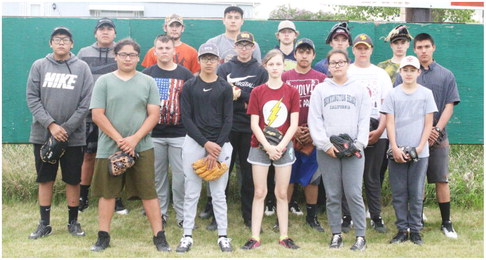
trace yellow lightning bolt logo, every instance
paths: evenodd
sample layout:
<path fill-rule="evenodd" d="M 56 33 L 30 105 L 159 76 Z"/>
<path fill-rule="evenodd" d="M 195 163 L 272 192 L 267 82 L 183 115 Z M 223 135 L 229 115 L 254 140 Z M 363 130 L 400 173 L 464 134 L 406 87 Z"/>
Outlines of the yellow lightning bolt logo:
<path fill-rule="evenodd" d="M 271 126 L 273 122 L 274 122 L 277 117 L 277 115 L 280 109 L 280 105 L 283 98 L 283 96 L 272 108 L 270 111 L 271 111 L 271 113 L 268 118 L 268 125 Z"/>

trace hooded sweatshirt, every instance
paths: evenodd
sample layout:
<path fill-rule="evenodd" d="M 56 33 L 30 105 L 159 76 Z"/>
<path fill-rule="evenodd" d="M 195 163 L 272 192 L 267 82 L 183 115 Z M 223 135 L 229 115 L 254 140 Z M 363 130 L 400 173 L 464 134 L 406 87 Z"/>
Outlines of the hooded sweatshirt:
<path fill-rule="evenodd" d="M 367 146 L 368 142 L 371 102 L 369 95 L 366 90 L 355 81 L 349 80 L 341 86 L 328 77 L 324 82 L 317 85 L 311 95 L 308 120 L 308 124 L 314 144 L 320 150 L 327 151 L 332 145 L 330 141 L 331 136 L 345 133 L 351 136 L 356 142 L 357 149 L 363 150 Z"/>
<path fill-rule="evenodd" d="M 268 74 L 262 65 L 259 64 L 255 58 L 253 58 L 249 61 L 245 63 L 238 60 L 236 55 L 231 60 L 226 63 L 219 66 L 217 74 L 231 84 L 241 89 L 241 96 L 235 101 L 233 101 L 233 120 L 232 131 L 246 133 L 251 133 L 250 116 L 246 113 L 251 91 L 256 87 L 268 81 Z"/>
<path fill-rule="evenodd" d="M 116 70 L 117 66 L 115 59 L 114 49 L 115 42 L 109 47 L 99 47 L 96 42 L 89 46 L 80 49 L 78 53 L 78 58 L 86 62 L 90 69 L 93 76 L 95 82 L 100 76 Z"/>
<path fill-rule="evenodd" d="M 36 144 L 44 144 L 50 135 L 48 127 L 53 122 L 62 126 L 67 132 L 69 137 L 68 142 L 68 146 L 84 146 L 86 143 L 85 125 L 84 121 L 88 112 L 89 104 L 93 87 L 93 77 L 87 64 L 72 53 L 70 59 L 63 61 L 56 61 L 51 53 L 44 58 L 36 60 L 33 64 L 29 73 L 27 84 L 27 104 L 33 116 L 29 142 Z"/>

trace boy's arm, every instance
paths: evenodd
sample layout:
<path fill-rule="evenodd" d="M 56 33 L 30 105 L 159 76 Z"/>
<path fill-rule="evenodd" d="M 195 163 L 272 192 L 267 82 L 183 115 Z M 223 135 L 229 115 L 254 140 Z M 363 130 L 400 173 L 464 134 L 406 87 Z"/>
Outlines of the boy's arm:
<path fill-rule="evenodd" d="M 94 108 L 90 111 L 92 111 L 92 119 L 95 124 L 107 135 L 116 142 L 118 146 L 123 138 L 121 135 L 114 127 L 111 123 L 109 119 L 106 117 L 104 108 Z"/>
<path fill-rule="evenodd" d="M 404 158 L 405 154 L 400 150 L 396 142 L 395 121 L 394 114 L 388 114 L 390 113 L 386 114 L 386 128 L 389 141 L 391 149 L 392 149 L 393 155 L 395 162 L 400 163 L 404 163 L 406 162 L 406 158 Z"/>
<path fill-rule="evenodd" d="M 149 134 L 156 125 L 158 123 L 159 117 L 160 106 L 152 104 L 147 104 L 147 117 L 144 121 L 140 128 L 132 135 L 121 139 L 119 146 L 122 150 L 129 153 L 133 156 L 135 152 L 136 147 L 142 138 Z"/>
<path fill-rule="evenodd" d="M 221 147 L 222 147 L 228 138 L 231 131 L 233 120 L 233 92 L 231 87 L 227 86 L 224 91 L 223 108 L 223 126 L 217 139 L 216 143 Z"/>
<path fill-rule="evenodd" d="M 424 126 L 424 127 L 419 145 L 419 146 L 416 147 L 417 154 L 420 154 L 423 150 L 426 144 L 427 145 L 428 145 L 429 135 L 431 134 L 433 121 L 433 113 L 428 113 L 425 115 Z"/>
<path fill-rule="evenodd" d="M 454 109 L 454 103 L 449 103 L 447 104 L 446 104 L 444 109 L 441 115 L 439 120 L 436 125 L 441 131 L 445 128 L 448 123 L 448 122 L 452 116 Z M 431 129 L 430 134 L 428 140 L 429 144 L 431 145 L 435 143 L 439 136 L 439 132 L 437 131 L 435 127 Z"/>

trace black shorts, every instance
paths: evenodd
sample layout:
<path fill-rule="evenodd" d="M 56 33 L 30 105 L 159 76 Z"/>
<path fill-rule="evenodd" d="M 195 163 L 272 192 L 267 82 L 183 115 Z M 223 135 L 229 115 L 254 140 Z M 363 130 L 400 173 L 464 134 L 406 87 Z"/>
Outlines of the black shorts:
<path fill-rule="evenodd" d="M 61 158 L 56 164 L 52 164 L 42 161 L 40 157 L 40 149 L 42 145 L 38 144 L 34 144 L 34 153 L 37 176 L 36 182 L 41 183 L 55 181 L 58 169 L 61 164 L 62 180 L 66 183 L 72 185 L 78 185 L 81 181 L 81 168 L 83 161 L 83 146 L 68 147 L 64 154 Z"/>
<path fill-rule="evenodd" d="M 96 153 L 97 151 L 97 146 L 99 130 L 97 125 L 93 122 L 86 122 L 86 144 L 87 144 L 85 148 L 84 153 Z"/>
<path fill-rule="evenodd" d="M 430 152 L 427 173 L 427 179 L 428 183 L 448 183 L 449 169 L 449 153 L 450 147 L 448 139 L 445 139 L 438 145 L 430 147 L 429 154 Z"/>

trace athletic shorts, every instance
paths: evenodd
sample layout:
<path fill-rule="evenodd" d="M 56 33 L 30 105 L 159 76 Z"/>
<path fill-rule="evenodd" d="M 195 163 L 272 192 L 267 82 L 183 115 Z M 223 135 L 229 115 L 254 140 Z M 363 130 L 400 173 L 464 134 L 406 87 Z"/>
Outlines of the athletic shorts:
<path fill-rule="evenodd" d="M 86 122 L 86 144 L 87 144 L 84 151 L 86 153 L 96 153 L 97 151 L 98 134 L 99 134 L 98 126 L 93 122 Z"/>
<path fill-rule="evenodd" d="M 428 183 L 448 183 L 449 169 L 449 152 L 450 148 L 448 139 L 444 139 L 440 144 L 430 148 L 429 153 L 430 153 L 429 157 L 429 161 L 427 171 L 427 179 Z"/>
<path fill-rule="evenodd" d="M 295 151 L 296 160 L 292 167 L 292 171 L 291 176 L 290 183 L 299 183 L 303 186 L 306 186 L 310 184 L 318 185 L 320 182 L 320 173 L 318 170 L 318 165 L 316 155 L 316 149 L 314 149 L 312 153 L 308 156 L 302 153 Z"/>
<path fill-rule="evenodd" d="M 257 147 L 250 147 L 250 149 L 247 161 L 252 164 L 263 166 L 269 166 L 273 164 L 276 167 L 280 167 L 292 165 L 296 160 L 292 141 L 288 143 L 287 149 L 283 156 L 279 159 L 275 161 L 270 160 L 268 154 L 263 150 Z"/>
<path fill-rule="evenodd" d="M 81 146 L 68 147 L 62 157 L 54 164 L 49 163 L 41 161 L 40 154 L 41 144 L 34 144 L 34 153 L 37 176 L 36 182 L 41 183 L 55 181 L 58 169 L 60 163 L 61 167 L 62 179 L 66 184 L 73 185 L 78 185 L 81 181 L 81 168 L 83 161 L 83 147 Z"/>
<path fill-rule="evenodd" d="M 123 189 L 125 188 L 127 198 L 132 200 L 137 199 L 148 200 L 157 198 L 157 194 L 155 188 L 154 165 L 154 150 L 153 148 L 139 153 L 140 157 L 136 161 L 134 165 L 130 168 L 121 176 L 114 177 L 109 174 L 108 169 L 109 162 L 107 158 L 96 158 L 95 160 L 94 173 L 91 187 L 93 195 L 97 197 L 110 198 L 120 197 Z"/>

